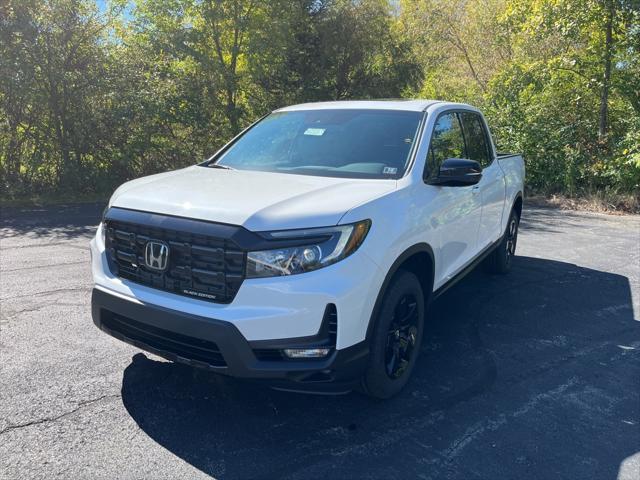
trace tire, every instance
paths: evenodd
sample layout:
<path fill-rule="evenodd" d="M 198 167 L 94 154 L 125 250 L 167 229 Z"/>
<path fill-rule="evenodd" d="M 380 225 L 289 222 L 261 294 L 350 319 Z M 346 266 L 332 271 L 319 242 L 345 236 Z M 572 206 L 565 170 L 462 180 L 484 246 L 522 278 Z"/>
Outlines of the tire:
<path fill-rule="evenodd" d="M 380 309 L 374 321 L 374 329 L 371 336 L 369 363 L 362 379 L 361 391 L 370 396 L 383 399 L 392 397 L 401 391 L 406 384 L 414 368 L 419 352 L 424 329 L 425 301 L 420 282 L 414 274 L 401 269 L 394 277 L 384 294 Z"/>
<path fill-rule="evenodd" d="M 484 260 L 484 268 L 488 273 L 501 274 L 505 274 L 509 272 L 511 268 L 516 249 L 519 223 L 520 218 L 516 211 L 512 210 L 508 221 L 507 228 L 500 243 L 490 255 Z"/>

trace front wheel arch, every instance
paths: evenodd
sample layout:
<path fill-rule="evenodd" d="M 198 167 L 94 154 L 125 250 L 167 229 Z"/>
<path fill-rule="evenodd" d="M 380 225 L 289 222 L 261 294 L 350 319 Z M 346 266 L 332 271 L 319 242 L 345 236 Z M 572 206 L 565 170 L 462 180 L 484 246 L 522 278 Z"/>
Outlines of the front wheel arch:
<path fill-rule="evenodd" d="M 421 284 L 425 301 L 425 305 L 428 305 L 433 289 L 435 266 L 435 262 L 433 250 L 429 244 L 425 243 L 420 243 L 407 248 L 394 262 L 389 269 L 385 277 L 376 299 L 368 324 L 366 336 L 367 341 L 370 340 L 374 324 L 381 307 L 382 301 L 386 291 L 397 273 L 402 270 L 405 270 L 415 274 L 418 278 Z"/>
<path fill-rule="evenodd" d="M 382 306 L 374 323 L 369 344 L 370 351 L 366 368 L 361 379 L 359 391 L 373 397 L 384 399 L 392 397 L 401 391 L 409 380 L 418 358 L 424 330 L 425 306 L 424 296 L 419 279 L 413 273 L 400 268 L 393 277 L 384 295 Z"/>

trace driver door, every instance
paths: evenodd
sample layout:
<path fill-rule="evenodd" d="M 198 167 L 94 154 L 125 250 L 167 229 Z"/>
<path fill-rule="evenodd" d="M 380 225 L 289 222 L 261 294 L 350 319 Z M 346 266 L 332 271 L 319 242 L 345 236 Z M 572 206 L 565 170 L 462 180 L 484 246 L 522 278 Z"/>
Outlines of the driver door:
<path fill-rule="evenodd" d="M 433 197 L 429 203 L 431 211 L 431 223 L 438 245 L 431 245 L 437 250 L 436 254 L 439 259 L 436 263 L 436 288 L 450 280 L 472 260 L 478 251 L 477 245 L 481 214 L 481 196 L 477 186 L 449 186 L 425 185 Z M 438 172 L 443 161 L 449 158 L 467 158 L 464 136 L 458 112 L 450 111 L 439 114 L 434 126 L 430 144 L 424 178 L 426 182 Z"/>

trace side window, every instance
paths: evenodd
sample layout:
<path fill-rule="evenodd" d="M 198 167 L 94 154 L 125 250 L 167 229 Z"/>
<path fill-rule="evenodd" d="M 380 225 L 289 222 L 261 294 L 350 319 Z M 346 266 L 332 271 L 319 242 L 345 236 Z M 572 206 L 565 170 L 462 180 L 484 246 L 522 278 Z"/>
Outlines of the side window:
<path fill-rule="evenodd" d="M 443 114 L 439 116 L 436 122 L 431 139 L 427 160 L 428 176 L 430 176 L 437 172 L 443 161 L 449 158 L 465 158 L 464 138 L 457 114 L 452 112 Z"/>
<path fill-rule="evenodd" d="M 480 116 L 478 114 L 469 112 L 460 113 L 466 144 L 467 158 L 478 161 L 483 168 L 489 166 L 492 161 L 490 154 L 489 145 L 485 128 Z"/>

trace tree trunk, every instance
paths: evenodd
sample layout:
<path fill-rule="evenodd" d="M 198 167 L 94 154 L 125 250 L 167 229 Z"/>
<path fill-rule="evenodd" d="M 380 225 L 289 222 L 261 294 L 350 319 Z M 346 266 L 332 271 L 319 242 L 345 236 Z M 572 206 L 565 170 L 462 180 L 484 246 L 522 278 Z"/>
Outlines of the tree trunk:
<path fill-rule="evenodd" d="M 607 13 L 605 29 L 605 37 L 604 66 L 603 81 L 601 93 L 600 106 L 599 121 L 598 138 L 600 142 L 606 141 L 608 125 L 608 100 L 610 85 L 613 40 L 612 37 L 612 31 L 615 12 L 614 0 L 608 0 L 606 3 L 607 9 Z"/>
<path fill-rule="evenodd" d="M 227 88 L 226 115 L 229 121 L 232 132 L 234 136 L 240 132 L 240 122 L 239 113 L 236 102 L 235 97 L 235 90 L 232 86 Z"/>
<path fill-rule="evenodd" d="M 10 129 L 10 137 L 6 151 L 4 170 L 4 178 L 8 185 L 7 186 L 9 189 L 16 190 L 20 179 L 20 164 L 19 147 L 20 143 L 18 136 L 17 127 L 9 121 Z"/>

